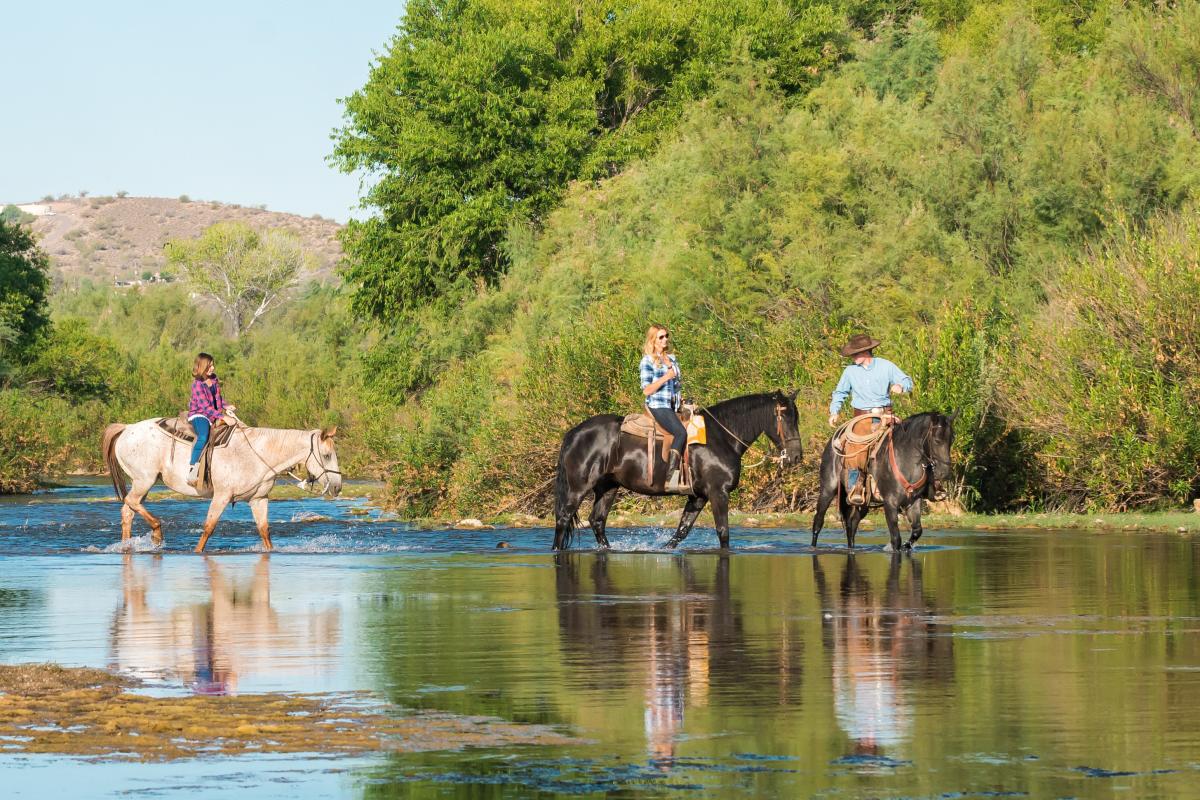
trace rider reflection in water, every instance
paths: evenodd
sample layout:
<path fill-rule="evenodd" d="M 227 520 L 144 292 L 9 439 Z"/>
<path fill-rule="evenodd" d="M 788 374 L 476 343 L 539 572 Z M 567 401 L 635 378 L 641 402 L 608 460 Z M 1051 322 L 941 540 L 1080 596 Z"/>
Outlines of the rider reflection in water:
<path fill-rule="evenodd" d="M 922 566 L 918 560 L 893 558 L 889 567 L 885 591 L 880 596 L 852 553 L 845 559 L 837 594 L 831 597 L 820 556 L 813 559 L 814 582 L 824 614 L 822 641 L 829 657 L 835 713 L 839 725 L 853 743 L 852 756 L 880 756 L 894 753 L 912 737 L 914 714 L 910 697 L 910 684 L 928 679 L 948 684 L 953 678 L 952 637 L 941 635 L 936 625 L 927 621 L 931 609 L 927 608 L 923 593 Z M 904 562 L 910 565 L 910 579 L 902 587 L 901 572 Z"/>

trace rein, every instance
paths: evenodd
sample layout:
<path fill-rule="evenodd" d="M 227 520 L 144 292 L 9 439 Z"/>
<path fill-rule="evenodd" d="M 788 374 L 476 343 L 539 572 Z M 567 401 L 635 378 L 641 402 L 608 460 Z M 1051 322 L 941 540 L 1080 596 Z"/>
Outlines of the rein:
<path fill-rule="evenodd" d="M 274 467 L 255 449 L 246 432 L 248 426 L 240 425 L 239 429 L 249 449 L 259 460 L 265 466 L 272 472 L 272 479 L 282 474 L 286 474 L 297 482 L 302 489 L 308 491 L 310 486 L 328 474 L 342 475 L 339 471 L 327 469 L 324 465 L 323 460 L 316 452 L 316 440 L 317 432 L 312 433 L 310 437 L 310 449 L 308 454 L 290 465 L 279 468 Z M 295 466 L 302 461 L 307 462 L 309 456 L 317 456 L 317 460 L 322 466 L 322 473 L 314 478 L 302 479 L 294 473 Z M 326 490 L 328 490 L 328 482 L 326 482 Z"/>
<path fill-rule="evenodd" d="M 917 492 L 924 488 L 928 482 L 932 470 L 937 459 L 928 452 L 928 443 L 933 430 L 931 426 L 921 440 L 920 453 L 924 458 L 921 460 L 922 474 L 921 478 L 915 482 L 909 482 L 900 469 L 896 460 L 894 449 L 894 433 L 890 433 L 888 437 L 888 454 L 890 466 L 894 476 L 903 488 L 910 499 Z"/>
<path fill-rule="evenodd" d="M 708 406 L 697 408 L 697 412 L 703 412 L 723 429 L 727 433 L 747 450 L 751 447 L 751 443 L 747 443 L 735 434 L 714 415 Z M 787 408 L 776 401 L 775 408 L 776 431 L 780 442 L 786 442 L 783 430 L 783 413 Z M 787 458 L 787 446 L 783 445 L 778 456 L 767 455 L 757 463 L 748 467 L 754 467 L 769 459 L 781 463 Z"/>

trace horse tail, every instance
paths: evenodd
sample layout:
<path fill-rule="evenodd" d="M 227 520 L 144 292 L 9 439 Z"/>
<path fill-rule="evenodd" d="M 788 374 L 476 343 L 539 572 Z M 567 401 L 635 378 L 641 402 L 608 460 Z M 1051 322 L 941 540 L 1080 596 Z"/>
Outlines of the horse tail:
<path fill-rule="evenodd" d="M 578 523 L 577 511 L 570 514 L 567 518 L 563 520 L 563 514 L 568 506 L 569 488 L 569 483 L 565 461 L 568 443 L 564 437 L 558 460 L 555 484 L 555 513 L 556 533 L 555 542 L 556 548 L 566 548 L 570 546 L 573 532 Z"/>
<path fill-rule="evenodd" d="M 115 451 L 116 441 L 127 426 L 121 423 L 112 423 L 105 428 L 102 441 L 102 452 L 105 463 L 110 473 L 114 488 L 119 500 L 124 501 L 127 494 L 127 488 L 125 482 L 125 474 L 116 458 Z"/>

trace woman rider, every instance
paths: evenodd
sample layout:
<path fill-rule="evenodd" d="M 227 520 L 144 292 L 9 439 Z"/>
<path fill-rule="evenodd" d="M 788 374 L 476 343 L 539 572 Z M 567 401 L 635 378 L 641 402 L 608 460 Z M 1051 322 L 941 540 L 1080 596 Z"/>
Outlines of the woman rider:
<path fill-rule="evenodd" d="M 670 342 L 670 332 L 662 325 L 650 325 L 646 335 L 640 367 L 640 379 L 648 411 L 660 426 L 672 434 L 673 438 L 668 463 L 667 491 L 675 492 L 679 490 L 680 467 L 688 433 L 676 413 L 680 402 L 680 370 L 676 357 L 669 352 Z"/>
<path fill-rule="evenodd" d="M 187 478 L 188 484 L 195 485 L 198 480 L 198 463 L 203 449 L 208 440 L 211 427 L 221 420 L 230 425 L 236 424 L 235 418 L 231 416 L 237 407 L 225 403 L 215 369 L 215 361 L 211 355 L 201 351 L 194 361 L 191 394 L 188 410 L 188 419 L 196 433 L 196 440 L 189 461 L 190 466 Z"/>

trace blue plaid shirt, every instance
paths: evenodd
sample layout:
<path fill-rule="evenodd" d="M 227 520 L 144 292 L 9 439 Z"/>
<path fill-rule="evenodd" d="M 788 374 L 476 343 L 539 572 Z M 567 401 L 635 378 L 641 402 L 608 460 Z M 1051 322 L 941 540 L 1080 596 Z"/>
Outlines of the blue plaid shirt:
<path fill-rule="evenodd" d="M 679 403 L 680 393 L 680 382 L 678 376 L 678 363 L 675 356 L 668 354 L 669 365 L 659 365 L 655 363 L 651 356 L 644 356 L 640 363 L 641 385 L 643 389 L 663 377 L 672 366 L 677 372 L 677 376 L 667 381 L 655 392 L 646 397 L 646 407 L 652 408 L 676 409 Z"/>

